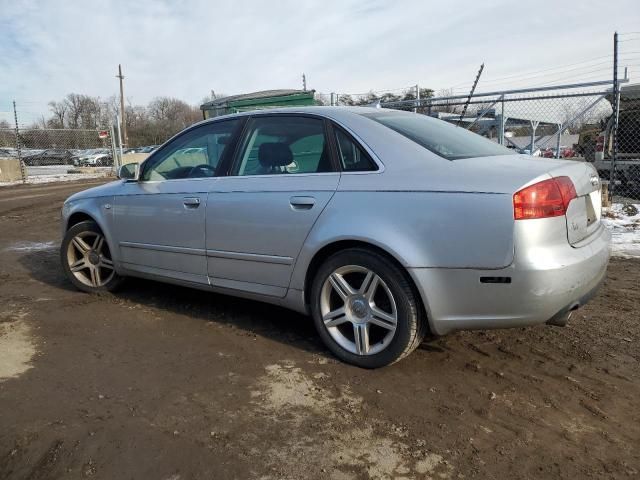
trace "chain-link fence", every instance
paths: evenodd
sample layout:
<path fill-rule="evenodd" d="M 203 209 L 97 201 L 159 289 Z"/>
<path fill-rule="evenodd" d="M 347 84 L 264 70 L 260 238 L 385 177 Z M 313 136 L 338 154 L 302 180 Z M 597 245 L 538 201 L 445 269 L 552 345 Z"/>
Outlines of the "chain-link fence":
<path fill-rule="evenodd" d="M 611 178 L 611 189 L 614 201 L 626 203 L 635 202 L 640 198 L 640 84 L 625 83 L 630 76 L 635 77 L 640 71 L 640 32 L 616 33 L 614 39 L 614 65 L 615 79 L 618 86 L 608 98 L 613 107 L 613 113 L 599 133 L 596 143 L 596 162 L 612 162 L 614 166 Z"/>
<path fill-rule="evenodd" d="M 13 128 L 0 128 L 0 157 L 16 158 L 21 162 L 22 180 L 26 181 L 30 175 L 46 174 L 50 170 L 40 169 L 36 167 L 50 167 L 57 166 L 55 173 L 62 174 L 68 172 L 78 172 L 77 167 L 110 167 L 114 165 L 114 157 L 117 163 L 117 153 L 111 129 L 50 129 L 18 126 Z"/>
<path fill-rule="evenodd" d="M 614 121 L 612 81 L 594 82 L 474 94 L 470 99 L 468 95 L 459 95 L 377 103 L 380 107 L 415 111 L 435 117 L 468 129 L 502 144 L 518 153 L 541 157 L 568 159 L 593 163 L 600 175 L 606 188 L 616 195 L 616 199 L 640 200 L 640 132 L 639 115 L 640 85 L 621 84 L 620 113 L 625 112 L 625 120 L 619 120 L 619 137 L 617 163 L 613 157 L 612 126 Z M 612 174 L 616 165 L 616 175 Z"/>

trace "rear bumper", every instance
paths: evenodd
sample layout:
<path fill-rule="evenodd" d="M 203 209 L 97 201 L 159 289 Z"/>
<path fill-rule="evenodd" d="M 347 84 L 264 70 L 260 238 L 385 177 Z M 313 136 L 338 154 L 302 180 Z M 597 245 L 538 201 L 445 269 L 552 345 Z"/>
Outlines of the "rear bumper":
<path fill-rule="evenodd" d="M 443 335 L 457 330 L 519 327 L 544 323 L 559 315 L 583 305 L 594 295 L 605 278 L 609 257 L 610 232 L 602 225 L 599 230 L 590 235 L 588 243 L 577 248 L 571 247 L 566 241 L 543 249 L 526 249 L 524 243 L 516 244 L 516 253 L 513 264 L 503 269 L 494 270 L 427 268 L 411 268 L 410 273 L 419 289 L 427 310 L 431 329 L 434 334 Z M 510 277 L 510 283 L 481 283 L 480 277 Z"/>

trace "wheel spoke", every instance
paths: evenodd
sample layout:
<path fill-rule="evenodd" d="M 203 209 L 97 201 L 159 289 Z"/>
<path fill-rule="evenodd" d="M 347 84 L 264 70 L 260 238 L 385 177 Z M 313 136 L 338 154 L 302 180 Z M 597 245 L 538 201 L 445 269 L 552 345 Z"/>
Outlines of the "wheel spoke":
<path fill-rule="evenodd" d="M 87 267 L 86 263 L 84 258 L 81 258 L 69 266 L 70 270 L 73 272 L 77 272 Z"/>
<path fill-rule="evenodd" d="M 109 259 L 103 256 L 101 256 L 100 261 L 100 266 L 109 269 L 113 269 L 113 262 Z"/>
<path fill-rule="evenodd" d="M 91 282 L 94 287 L 99 287 L 101 283 L 101 278 L 100 271 L 98 267 L 92 265 L 90 268 Z"/>
<path fill-rule="evenodd" d="M 344 301 L 349 295 L 355 294 L 356 292 L 349 284 L 344 278 L 343 276 L 338 273 L 334 273 L 328 278 L 331 284 L 338 294 Z"/>
<path fill-rule="evenodd" d="M 368 324 L 364 323 L 353 323 L 354 333 L 354 337 L 356 349 L 356 353 L 360 355 L 366 355 L 369 349 L 369 329 Z"/>
<path fill-rule="evenodd" d="M 370 324 L 371 323 L 387 329 L 392 330 L 396 328 L 397 322 L 396 316 L 383 311 L 376 306 L 372 304 L 371 309 L 372 316 L 369 320 Z"/>
<path fill-rule="evenodd" d="M 360 289 L 360 293 L 364 295 L 367 300 L 372 301 L 380 281 L 380 277 L 373 272 L 369 271 L 366 276 Z"/>
<path fill-rule="evenodd" d="M 322 317 L 326 327 L 334 327 L 342 324 L 348 321 L 346 317 L 345 307 L 343 306 L 329 312 Z"/>
<path fill-rule="evenodd" d="M 100 235 L 97 235 L 94 241 L 93 247 L 92 247 L 95 252 L 99 254 L 101 253 L 103 247 L 104 241 L 104 237 Z"/>
<path fill-rule="evenodd" d="M 90 250 L 91 250 L 91 247 L 82 239 L 78 237 L 74 237 L 72 241 L 72 243 L 79 252 L 84 255 L 84 254 Z"/>

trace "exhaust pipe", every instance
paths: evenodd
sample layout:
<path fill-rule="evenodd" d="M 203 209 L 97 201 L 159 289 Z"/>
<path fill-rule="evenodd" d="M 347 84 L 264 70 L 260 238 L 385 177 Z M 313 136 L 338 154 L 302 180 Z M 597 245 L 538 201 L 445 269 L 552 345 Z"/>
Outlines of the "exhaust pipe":
<path fill-rule="evenodd" d="M 563 310 L 559 312 L 546 322 L 547 325 L 563 327 L 567 325 L 572 313 L 580 307 L 580 303 L 576 302 L 568 308 Z"/>

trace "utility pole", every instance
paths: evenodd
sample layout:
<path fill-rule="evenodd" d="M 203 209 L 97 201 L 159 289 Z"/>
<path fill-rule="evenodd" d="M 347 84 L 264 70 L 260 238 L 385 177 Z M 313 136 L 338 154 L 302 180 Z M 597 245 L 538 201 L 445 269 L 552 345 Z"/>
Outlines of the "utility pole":
<path fill-rule="evenodd" d="M 464 105 L 463 110 L 460 116 L 460 118 L 458 122 L 458 126 L 459 126 L 463 119 L 466 113 L 469 104 L 475 91 L 477 85 L 481 75 L 484 68 L 484 63 L 481 65 L 474 82 L 472 88 L 466 101 Z"/>
<path fill-rule="evenodd" d="M 124 103 L 123 82 L 124 77 L 122 73 L 121 65 L 119 63 L 118 70 L 119 74 L 115 78 L 119 78 L 120 86 L 120 110 L 121 128 L 124 140 L 124 144 L 128 146 L 128 139 L 126 127 L 125 107 Z"/>
<path fill-rule="evenodd" d="M 417 85 L 415 86 L 416 92 L 416 106 L 413 111 L 415 112 L 413 113 L 417 113 L 417 109 L 420 105 L 420 92 L 419 85 Z"/>
<path fill-rule="evenodd" d="M 303 90 L 303 91 L 307 91 L 306 76 L 303 72 L 302 76 Z"/>

